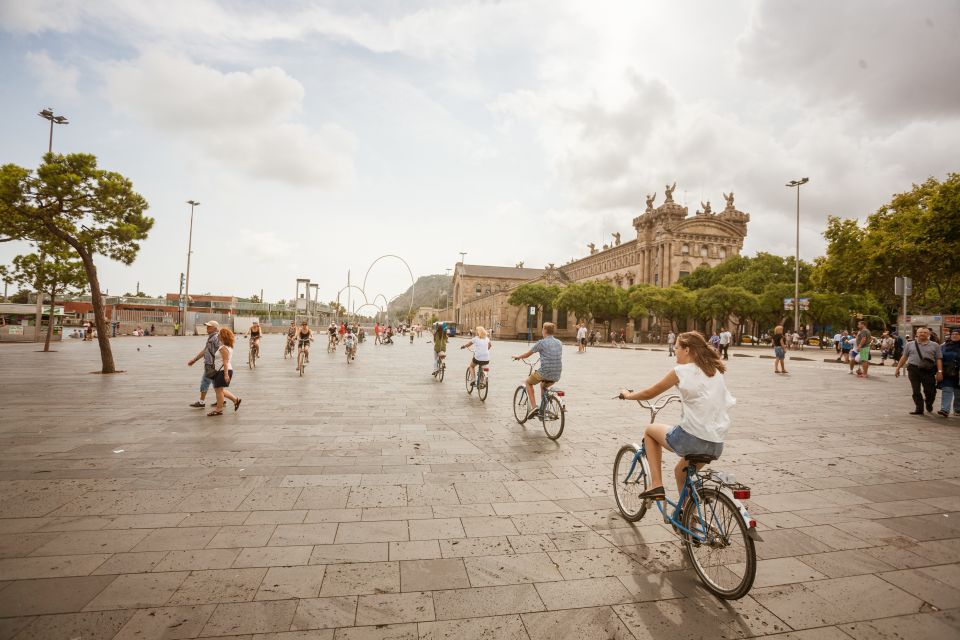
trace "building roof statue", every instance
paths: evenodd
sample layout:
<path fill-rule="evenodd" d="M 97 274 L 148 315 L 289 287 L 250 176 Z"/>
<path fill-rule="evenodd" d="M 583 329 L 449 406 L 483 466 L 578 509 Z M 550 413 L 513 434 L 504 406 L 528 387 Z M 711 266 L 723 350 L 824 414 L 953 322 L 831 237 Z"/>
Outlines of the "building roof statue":
<path fill-rule="evenodd" d="M 621 243 L 621 236 L 620 232 L 613 232 L 612 235 L 614 239 L 614 246 L 619 246 Z"/>
<path fill-rule="evenodd" d="M 588 243 L 588 247 L 590 252 L 590 256 L 598 252 L 597 251 L 595 243 Z"/>
<path fill-rule="evenodd" d="M 734 203 L 734 192 L 732 191 L 728 194 L 723 192 L 723 196 L 726 201 L 726 205 L 725 210 L 735 210 Z"/>
<path fill-rule="evenodd" d="M 672 186 L 668 185 L 666 186 L 665 191 L 666 198 L 665 203 L 673 203 L 673 193 L 677 185 L 675 180 Z"/>
<path fill-rule="evenodd" d="M 656 196 L 656 191 L 652 194 L 648 194 L 646 197 L 646 211 L 652 211 L 654 207 L 653 206 Z"/>

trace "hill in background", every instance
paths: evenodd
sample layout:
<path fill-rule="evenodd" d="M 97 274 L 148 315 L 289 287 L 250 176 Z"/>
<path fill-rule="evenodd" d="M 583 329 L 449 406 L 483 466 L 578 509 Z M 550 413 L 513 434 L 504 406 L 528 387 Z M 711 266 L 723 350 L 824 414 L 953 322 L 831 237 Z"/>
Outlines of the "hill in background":
<path fill-rule="evenodd" d="M 389 307 L 391 317 L 403 317 L 410 307 L 411 293 L 413 293 L 412 309 L 414 312 L 421 306 L 433 307 L 437 306 L 439 298 L 441 308 L 450 302 L 444 294 L 451 294 L 452 277 L 444 274 L 422 276 L 416 280 L 415 284 L 394 300 Z"/>

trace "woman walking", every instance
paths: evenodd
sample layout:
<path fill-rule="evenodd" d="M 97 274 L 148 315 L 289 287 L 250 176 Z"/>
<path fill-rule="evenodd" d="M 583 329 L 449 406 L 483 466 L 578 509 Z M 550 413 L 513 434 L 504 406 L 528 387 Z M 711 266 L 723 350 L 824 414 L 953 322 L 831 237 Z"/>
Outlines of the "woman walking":
<path fill-rule="evenodd" d="M 944 342 L 941 348 L 943 375 L 941 383 L 941 407 L 938 413 L 941 417 L 947 418 L 952 410 L 955 416 L 960 414 L 960 328 L 955 327 L 950 331 L 948 340 Z"/>
<path fill-rule="evenodd" d="M 212 383 L 216 394 L 216 405 L 213 411 L 208 412 L 206 416 L 222 416 L 225 398 L 233 402 L 235 412 L 239 409 L 241 402 L 240 398 L 227 391 L 233 376 L 232 363 L 233 348 L 235 341 L 234 333 L 228 327 L 222 327 L 219 332 L 221 346 L 216 352 L 214 362 L 216 373 Z"/>
<path fill-rule="evenodd" d="M 775 329 L 772 339 L 772 344 L 774 349 L 775 361 L 774 373 L 787 373 L 785 366 L 785 353 L 787 344 L 782 325 L 778 325 Z"/>

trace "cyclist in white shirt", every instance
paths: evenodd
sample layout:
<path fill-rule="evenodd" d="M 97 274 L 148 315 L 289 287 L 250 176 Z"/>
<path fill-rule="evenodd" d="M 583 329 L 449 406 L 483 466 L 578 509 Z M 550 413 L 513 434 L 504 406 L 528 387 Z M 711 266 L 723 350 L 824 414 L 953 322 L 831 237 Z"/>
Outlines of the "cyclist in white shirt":
<path fill-rule="evenodd" d="M 348 327 L 344 336 L 344 345 L 350 357 L 350 361 L 355 360 L 357 348 L 357 337 L 353 332 L 352 328 Z"/>
<path fill-rule="evenodd" d="M 644 431 L 644 442 L 650 466 L 652 488 L 638 495 L 643 499 L 664 500 L 665 494 L 662 479 L 661 465 L 663 448 L 672 451 L 682 458 L 674 468 L 678 489 L 682 488 L 685 480 L 685 469 L 689 463 L 683 458 L 688 455 L 700 454 L 719 458 L 723 450 L 723 444 L 731 422 L 727 411 L 737 402 L 727 389 L 724 378 L 725 366 L 719 355 L 698 332 L 686 332 L 678 336 L 676 347 L 677 366 L 670 370 L 661 381 L 646 389 L 637 391 L 620 390 L 619 398 L 627 400 L 649 400 L 675 386 L 679 389 L 682 405 L 682 412 L 679 425 L 649 424 Z"/>
<path fill-rule="evenodd" d="M 490 358 L 489 351 L 492 347 L 492 343 L 488 336 L 485 327 L 479 326 L 475 330 L 476 335 L 470 339 L 470 341 L 462 345 L 461 349 L 473 346 L 473 356 L 470 364 L 471 374 L 476 380 L 476 365 L 485 366 L 489 363 Z"/>

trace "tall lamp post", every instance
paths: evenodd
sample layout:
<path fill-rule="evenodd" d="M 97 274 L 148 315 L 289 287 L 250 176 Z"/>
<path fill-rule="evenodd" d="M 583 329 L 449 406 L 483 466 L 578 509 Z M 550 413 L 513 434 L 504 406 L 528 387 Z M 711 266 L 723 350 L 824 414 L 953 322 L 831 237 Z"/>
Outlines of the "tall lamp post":
<path fill-rule="evenodd" d="M 181 327 L 182 334 L 186 336 L 185 328 L 189 307 L 189 290 L 190 272 L 192 249 L 192 230 L 195 206 L 199 206 L 200 202 L 191 199 L 187 201 L 191 208 L 188 241 L 188 249 L 185 286 L 184 305 L 184 315 Z"/>
<path fill-rule="evenodd" d="M 52 153 L 52 141 L 54 125 L 65 125 L 70 123 L 64 115 L 55 115 L 53 109 L 49 107 L 38 112 L 38 116 L 49 121 L 48 153 Z M 42 302 L 43 294 L 38 288 L 35 317 L 35 332 L 34 341 L 39 341 L 42 321 Z M 40 260 L 41 270 L 45 259 L 45 254 L 41 251 L 39 255 Z M 49 322 L 54 322 L 52 308 Z"/>
<path fill-rule="evenodd" d="M 792 180 L 785 185 L 789 188 L 796 188 L 796 242 L 795 265 L 795 294 L 793 303 L 795 314 L 793 331 L 799 332 L 799 315 L 800 311 L 799 294 L 799 241 L 800 219 L 800 187 L 810 181 L 809 178 L 805 177 L 799 180 Z"/>

